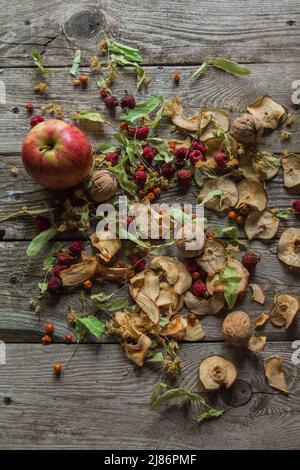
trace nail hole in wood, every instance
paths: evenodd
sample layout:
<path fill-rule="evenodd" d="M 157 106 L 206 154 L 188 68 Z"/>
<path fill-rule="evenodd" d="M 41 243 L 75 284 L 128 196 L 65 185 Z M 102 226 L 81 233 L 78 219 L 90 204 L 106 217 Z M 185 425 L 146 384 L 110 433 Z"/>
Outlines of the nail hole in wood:
<path fill-rule="evenodd" d="M 18 114 L 20 110 L 19 109 L 18 107 L 14 107 L 13 109 L 12 107 L 12 113 L 17 114 Z"/>
<path fill-rule="evenodd" d="M 3 403 L 8 406 L 12 404 L 12 399 L 9 397 L 4 397 L 3 399 Z"/>

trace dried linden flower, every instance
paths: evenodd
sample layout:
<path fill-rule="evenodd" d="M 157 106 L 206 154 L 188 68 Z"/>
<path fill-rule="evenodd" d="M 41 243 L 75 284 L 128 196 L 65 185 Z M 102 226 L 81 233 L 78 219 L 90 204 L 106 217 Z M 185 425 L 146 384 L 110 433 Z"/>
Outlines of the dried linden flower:
<path fill-rule="evenodd" d="M 48 92 L 49 88 L 47 84 L 43 82 L 38 82 L 34 87 L 34 91 L 37 93 L 42 94 L 46 94 Z"/>

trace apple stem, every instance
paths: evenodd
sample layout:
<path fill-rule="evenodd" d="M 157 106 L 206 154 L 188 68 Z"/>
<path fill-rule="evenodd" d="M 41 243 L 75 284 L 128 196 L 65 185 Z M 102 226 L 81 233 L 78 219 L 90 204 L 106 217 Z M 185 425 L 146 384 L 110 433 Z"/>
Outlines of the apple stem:
<path fill-rule="evenodd" d="M 54 148 L 51 146 L 46 146 L 42 147 L 38 150 L 41 150 L 39 151 L 43 153 L 49 150 L 51 150 Z"/>

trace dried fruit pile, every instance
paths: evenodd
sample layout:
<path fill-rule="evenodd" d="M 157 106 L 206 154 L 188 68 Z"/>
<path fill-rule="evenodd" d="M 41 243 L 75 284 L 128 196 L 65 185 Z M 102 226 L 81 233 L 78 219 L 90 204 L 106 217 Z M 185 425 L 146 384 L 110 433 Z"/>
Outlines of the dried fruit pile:
<path fill-rule="evenodd" d="M 259 260 L 256 253 L 247 250 L 240 262 L 235 255 L 246 246 L 238 237 L 238 226 L 242 227 L 248 239 L 272 240 L 275 236 L 281 221 L 300 213 L 300 201 L 295 201 L 290 211 L 270 207 L 265 182 L 275 177 L 282 166 L 285 188 L 300 191 L 300 157 L 286 152 L 281 158 L 269 152 L 257 150 L 257 144 L 265 134 L 283 126 L 291 126 L 294 118 L 269 96 L 263 96 L 249 104 L 244 114 L 233 120 L 224 109 L 205 108 L 190 117 L 178 95 L 170 101 L 155 95 L 140 104 L 133 94 L 127 92 L 120 98 L 113 95 L 111 89 L 119 66 L 134 66 L 137 73 L 137 89 L 147 85 L 149 79 L 141 65 L 142 59 L 138 51 L 107 38 L 101 42 L 101 49 L 109 56 L 104 66 L 96 56 L 91 58 L 91 75 L 78 75 L 81 53 L 76 51 L 71 74 L 74 78 L 74 86 L 90 87 L 94 75 L 103 104 L 112 112 L 112 122 L 119 122 L 114 144 L 98 144 L 95 149 L 93 174 L 62 203 L 62 208 L 50 222 L 43 214 L 36 219 L 40 232 L 28 247 L 27 255 L 35 255 L 58 233 L 75 230 L 90 241 L 92 254 L 87 242 L 72 242 L 66 250 L 60 242 L 54 242 L 44 262 L 45 280 L 39 284 L 40 294 L 38 301 L 31 300 L 31 307 L 39 312 L 44 296 L 62 294 L 76 285 L 84 289 L 89 314 L 81 314 L 70 309 L 69 318 L 76 326 L 77 340 L 81 341 L 88 332 L 99 338 L 106 332 L 119 337 L 128 359 L 138 366 L 148 363 L 161 364 L 166 376 L 180 374 L 179 341 L 199 341 L 206 335 L 198 318 L 205 315 L 215 315 L 222 311 L 228 313 L 220 327 L 225 342 L 234 347 L 247 348 L 250 354 L 263 351 L 266 341 L 266 336 L 255 336 L 249 314 L 238 310 L 232 311 L 249 286 L 249 278 Z M 200 193 L 193 200 L 218 213 L 225 212 L 232 224 L 218 230 L 207 222 L 201 245 L 192 251 L 187 248 L 199 230 L 200 222 L 196 217 L 180 231 L 176 239 L 162 240 L 170 222 L 175 231 L 178 218 L 184 216 L 183 209 L 169 214 L 150 205 L 169 189 L 177 184 L 183 193 L 196 184 Z M 143 202 L 152 220 L 158 221 L 160 242 L 144 239 L 140 228 L 130 233 L 129 240 L 113 239 L 107 231 L 93 233 L 98 220 L 94 204 L 106 201 L 116 203 L 115 196 L 122 193 L 130 198 L 130 214 L 127 218 L 127 227 L 134 227 L 138 209 L 137 202 Z M 223 386 L 230 387 L 236 380 L 238 373 L 236 367 L 229 359 L 214 355 L 201 360 L 199 375 L 201 383 L 206 390 L 217 390 Z M 289 328 L 299 308 L 299 300 L 293 295 L 278 292 L 271 312 L 259 315 L 254 326 L 262 327 L 269 319 L 275 326 Z M 210 407 L 201 396 L 184 388 L 174 389 L 162 382 L 155 389 L 151 398 L 152 408 L 178 397 L 200 401 L 207 409 L 197 421 L 222 415 L 224 411 Z M 283 232 L 278 244 L 278 259 L 291 268 L 300 268 L 300 228 L 289 228 Z M 270 385 L 287 392 L 281 357 L 273 356 L 265 359 L 265 372 Z M 210 65 L 239 76 L 251 73 L 246 67 L 223 59 L 217 59 L 209 64 L 203 64 L 192 76 L 192 80 L 198 79 Z M 114 126 L 96 110 L 84 110 L 72 114 L 70 118 L 77 122 Z M 263 285 L 250 284 L 254 301 L 264 305 Z M 172 138 L 160 137 L 160 124 L 162 120 L 171 122 Z M 63 118 L 63 110 L 52 104 L 41 111 Z M 35 62 L 41 73 L 49 73 L 38 54 L 34 53 Z M 34 115 L 30 121 L 32 128 L 44 121 L 43 115 Z M 111 283 L 117 283 L 119 293 L 106 293 L 105 288 Z M 50 344 L 53 330 L 49 329 L 43 339 L 44 344 Z M 46 84 L 40 83 L 35 86 L 36 91 L 44 94 Z M 161 255 L 161 251 L 172 246 L 172 255 Z M 179 88 L 180 76 L 176 73 L 173 77 Z M 62 368 L 56 363 L 53 370 L 59 374 Z M 131 300 L 120 295 L 129 290 Z M 27 104 L 28 113 L 33 111 L 33 105 Z M 286 139 L 289 132 L 284 130 L 281 135 Z M 106 314 L 110 317 L 105 324 Z M 122 111 L 116 115 L 119 106 Z"/>

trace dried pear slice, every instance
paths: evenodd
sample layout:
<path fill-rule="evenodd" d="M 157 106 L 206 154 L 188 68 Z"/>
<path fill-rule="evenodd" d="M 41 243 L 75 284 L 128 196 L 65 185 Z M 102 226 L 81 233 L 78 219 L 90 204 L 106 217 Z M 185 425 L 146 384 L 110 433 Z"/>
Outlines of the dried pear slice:
<path fill-rule="evenodd" d="M 246 149 L 245 153 L 240 157 L 239 162 L 239 168 L 243 171 L 243 175 L 247 178 L 251 179 L 255 179 L 259 181 L 266 181 L 270 180 L 276 176 L 279 170 L 280 165 L 276 166 L 270 164 L 264 155 L 259 153 L 257 154 L 247 149 Z"/>
<path fill-rule="evenodd" d="M 299 299 L 295 296 L 288 294 L 278 294 L 275 298 L 275 302 L 273 307 L 270 313 L 270 320 L 275 326 L 289 328 L 293 321 L 296 315 L 300 308 Z"/>
<path fill-rule="evenodd" d="M 60 274 L 63 286 L 74 286 L 82 284 L 86 280 L 92 277 L 96 272 L 98 268 L 99 264 L 99 258 L 96 256 L 84 256 L 81 262 L 71 266 L 67 269 L 63 270 Z"/>
<path fill-rule="evenodd" d="M 300 186 L 300 156 L 291 153 L 283 157 L 282 158 L 283 176 L 284 182 L 284 186 L 289 189 L 294 190 L 299 190 Z"/>
<path fill-rule="evenodd" d="M 255 328 L 260 328 L 264 326 L 269 319 L 270 317 L 270 315 L 265 313 L 263 313 L 257 316 L 255 323 Z"/>
<path fill-rule="evenodd" d="M 192 277 L 190 273 L 187 270 L 184 264 L 180 261 L 177 262 L 178 274 L 178 278 L 176 283 L 173 288 L 174 289 L 174 293 L 179 295 L 183 294 L 187 291 L 188 291 L 192 284 Z"/>
<path fill-rule="evenodd" d="M 99 250 L 99 255 L 103 260 L 105 262 L 109 262 L 115 254 L 119 251 L 122 246 L 121 240 L 114 238 L 115 236 L 112 231 L 107 230 L 100 233 L 99 234 L 95 233 L 90 236 L 90 241 L 91 239 L 92 246 Z"/>
<path fill-rule="evenodd" d="M 237 370 L 234 364 L 229 360 L 221 356 L 215 355 L 211 355 L 204 359 L 200 362 L 199 371 L 199 377 L 201 382 L 206 390 L 217 390 L 222 387 L 228 388 L 232 386 L 235 381 L 237 377 Z"/>
<path fill-rule="evenodd" d="M 224 298 L 224 294 L 220 293 L 215 294 L 207 299 L 203 298 L 199 298 L 195 296 L 189 291 L 184 295 L 184 302 L 188 310 L 193 313 L 200 316 L 209 315 L 214 315 L 221 311 L 224 306 L 225 301 Z"/>
<path fill-rule="evenodd" d="M 151 339 L 147 336 L 145 335 L 141 335 L 137 342 L 137 344 L 133 344 L 125 342 L 124 347 L 125 353 L 128 359 L 133 362 L 138 366 L 142 366 L 144 363 L 146 355 L 152 344 L 152 343 Z"/>
<path fill-rule="evenodd" d="M 279 240 L 277 252 L 277 255 L 280 261 L 281 261 L 286 265 L 291 268 L 300 269 L 300 228 L 294 227 L 288 229 L 284 231 Z"/>
<path fill-rule="evenodd" d="M 199 320 L 195 319 L 192 323 L 187 320 L 186 331 L 182 339 L 185 341 L 199 341 L 203 339 L 205 337 L 205 333 L 201 324 Z"/>
<path fill-rule="evenodd" d="M 166 326 L 160 330 L 159 334 L 162 336 L 171 336 L 178 339 L 182 339 L 184 336 L 186 332 L 187 322 L 182 316 L 178 315 L 174 315 Z"/>
<path fill-rule="evenodd" d="M 237 188 L 238 192 L 238 200 L 237 207 L 240 208 L 244 206 L 251 207 L 259 211 L 263 211 L 266 207 L 268 202 L 267 193 L 264 187 L 260 183 L 255 180 L 246 178 L 238 184 Z"/>
<path fill-rule="evenodd" d="M 163 271 L 165 275 L 167 281 L 172 285 L 176 284 L 179 275 L 177 263 L 176 265 L 176 258 L 175 258 L 168 256 L 157 256 L 152 260 L 150 264 L 150 268 L 155 269 L 159 269 Z"/>
<path fill-rule="evenodd" d="M 204 203 L 205 207 L 213 210 L 217 212 L 220 212 L 225 210 L 236 205 L 238 201 L 238 192 L 237 188 L 235 184 L 230 178 L 221 177 L 219 178 L 213 178 L 206 180 L 199 194 L 199 200 L 202 200 L 214 191 L 218 190 L 222 191 L 222 195 L 213 197 Z"/>
<path fill-rule="evenodd" d="M 258 98 L 252 103 L 248 105 L 247 110 L 249 113 L 255 116 L 262 121 L 264 128 L 271 129 L 275 129 L 285 120 L 286 116 L 286 112 L 284 107 L 274 101 L 271 97 L 266 95 Z"/>
<path fill-rule="evenodd" d="M 184 116 L 184 110 L 182 105 L 181 100 L 178 96 L 175 96 L 172 101 L 166 101 L 164 107 L 164 114 L 169 117 L 174 125 L 183 130 L 189 132 L 195 132 L 200 129 L 204 129 L 208 125 L 212 118 L 210 114 L 205 112 L 202 110 L 196 114 L 190 117 Z"/>
<path fill-rule="evenodd" d="M 282 357 L 276 355 L 268 357 L 264 360 L 264 367 L 266 378 L 267 376 L 268 383 L 271 387 L 275 388 L 283 392 L 288 393 L 288 388 L 284 372 L 284 366 Z"/>
<path fill-rule="evenodd" d="M 255 210 L 251 211 L 245 222 L 244 229 L 246 235 L 249 240 L 256 238 L 263 240 L 269 240 L 273 238 L 276 234 L 278 230 L 280 221 L 271 210 L 267 209 L 262 212 Z"/>
<path fill-rule="evenodd" d="M 204 252 L 201 256 L 196 258 L 196 261 L 199 266 L 210 275 L 211 275 L 223 270 L 226 264 L 227 259 L 227 255 L 225 247 L 222 242 L 214 239 L 208 239 L 205 244 Z"/>
<path fill-rule="evenodd" d="M 204 250 L 205 241 L 206 239 L 204 229 L 200 226 L 196 224 L 192 223 L 186 223 L 177 231 L 176 236 L 176 246 L 182 256 L 187 257 L 193 258 L 197 256 L 201 255 Z"/>
<path fill-rule="evenodd" d="M 217 129 L 221 129 L 225 132 L 228 132 L 230 125 L 230 119 L 227 113 L 221 109 L 215 108 L 205 108 L 201 110 L 207 115 L 211 117 L 211 122 Z M 201 135 L 201 139 L 202 141 L 202 137 Z"/>
<path fill-rule="evenodd" d="M 248 343 L 248 348 L 251 352 L 258 353 L 262 352 L 264 350 L 266 342 L 266 336 L 259 336 L 257 337 L 253 335 L 250 339 Z"/>
<path fill-rule="evenodd" d="M 237 287 L 238 295 L 242 294 L 246 291 L 248 283 L 249 275 L 248 271 L 238 260 L 234 259 L 228 259 L 226 266 L 227 267 L 235 268 L 236 272 L 236 276 L 240 278 L 239 283 Z M 209 293 L 211 295 L 217 292 L 224 292 L 225 286 L 225 282 L 222 278 L 220 279 L 215 279 L 215 274 L 208 276 L 206 284 L 207 290 Z"/>

